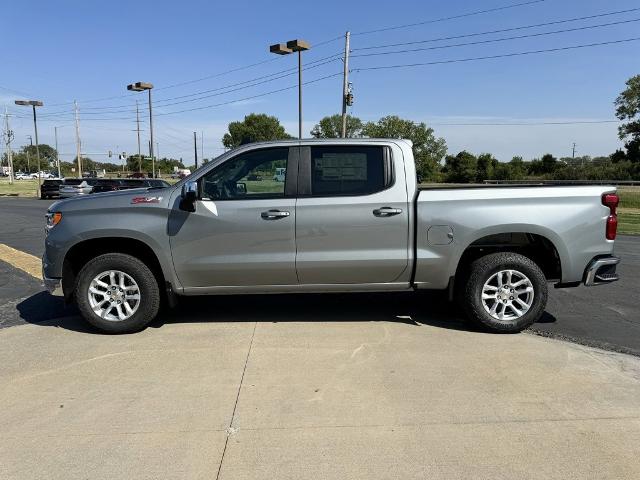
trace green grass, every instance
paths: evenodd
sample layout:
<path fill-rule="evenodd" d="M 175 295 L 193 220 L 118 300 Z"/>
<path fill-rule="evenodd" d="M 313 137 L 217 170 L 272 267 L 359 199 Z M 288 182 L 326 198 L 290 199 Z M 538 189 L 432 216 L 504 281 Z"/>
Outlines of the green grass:
<path fill-rule="evenodd" d="M 620 207 L 627 209 L 640 209 L 640 187 L 619 187 L 618 192 L 620 199 Z"/>
<path fill-rule="evenodd" d="M 14 180 L 13 184 L 9 184 L 9 178 L 0 178 L 0 196 L 9 196 L 32 197 L 36 197 L 37 193 L 38 183 L 36 179 L 28 180 Z"/>
<path fill-rule="evenodd" d="M 240 180 L 239 183 L 245 183 L 249 194 L 254 193 L 282 193 L 284 190 L 284 183 L 271 180 L 251 181 L 244 180 Z"/>

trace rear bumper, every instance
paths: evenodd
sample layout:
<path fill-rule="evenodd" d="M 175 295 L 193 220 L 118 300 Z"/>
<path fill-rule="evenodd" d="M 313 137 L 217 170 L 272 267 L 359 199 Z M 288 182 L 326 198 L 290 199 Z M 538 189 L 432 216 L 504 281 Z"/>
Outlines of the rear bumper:
<path fill-rule="evenodd" d="M 610 256 L 603 257 L 597 257 L 593 259 L 586 269 L 584 275 L 584 286 L 593 286 L 611 283 L 618 280 L 619 276 L 616 272 L 616 266 L 620 261 L 620 257 Z"/>

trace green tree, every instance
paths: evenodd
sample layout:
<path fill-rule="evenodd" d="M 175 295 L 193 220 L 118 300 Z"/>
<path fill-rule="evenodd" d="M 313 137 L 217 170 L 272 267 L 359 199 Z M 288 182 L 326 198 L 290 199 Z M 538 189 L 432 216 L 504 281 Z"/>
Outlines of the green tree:
<path fill-rule="evenodd" d="M 510 180 L 521 180 L 525 178 L 527 174 L 526 166 L 521 156 L 514 156 L 509 163 L 509 170 Z"/>
<path fill-rule="evenodd" d="M 326 116 L 319 121 L 319 123 L 314 126 L 310 133 L 314 138 L 340 138 L 342 130 L 342 115 L 338 114 Z M 363 122 L 357 117 L 347 115 L 346 122 L 346 137 L 351 138 L 360 137 L 362 134 Z"/>
<path fill-rule="evenodd" d="M 35 145 L 28 145 L 22 147 L 18 152 L 14 152 L 12 158 L 15 171 L 30 172 L 36 173 L 39 170 L 37 158 L 37 151 Z M 46 144 L 39 144 L 40 160 L 40 169 L 44 171 L 52 169 L 53 167 L 56 156 L 56 150 L 52 147 Z"/>
<path fill-rule="evenodd" d="M 633 163 L 640 163 L 640 75 L 636 75 L 626 82 L 626 89 L 615 99 L 616 115 L 621 121 L 625 122 L 619 128 L 619 136 L 621 140 L 627 140 L 625 146 L 627 150 L 625 158 Z"/>
<path fill-rule="evenodd" d="M 485 153 L 478 156 L 477 161 L 477 165 L 476 182 L 481 183 L 485 180 L 493 178 L 494 170 L 498 162 L 491 154 Z"/>
<path fill-rule="evenodd" d="M 453 183 L 471 183 L 475 181 L 477 173 L 477 158 L 472 154 L 466 151 L 462 151 L 455 156 L 447 156 L 445 161 L 446 181 Z"/>
<path fill-rule="evenodd" d="M 372 138 L 394 138 L 411 140 L 413 144 L 413 152 L 416 162 L 416 168 L 419 177 L 426 181 L 436 181 L 440 179 L 439 175 L 441 167 L 440 163 L 447 152 L 445 139 L 435 137 L 433 128 L 428 128 L 425 123 L 417 123 L 395 116 L 386 116 L 375 122 L 367 122 L 362 129 L 363 135 Z"/>
<path fill-rule="evenodd" d="M 557 158 L 550 154 L 545 154 L 541 159 L 541 172 L 544 174 L 551 174 L 555 171 L 558 166 Z"/>
<path fill-rule="evenodd" d="M 510 163 L 499 163 L 494 169 L 493 175 L 493 179 L 498 180 L 516 180 L 519 178 L 515 178 L 515 173 L 514 171 L 515 167 Z"/>
<path fill-rule="evenodd" d="M 276 117 L 263 114 L 257 114 L 253 113 L 244 117 L 244 121 L 231 122 L 228 127 L 229 132 L 224 135 L 222 141 L 223 145 L 228 148 L 235 148 L 241 145 L 254 142 L 287 139 L 292 138 L 285 130 Z"/>
<path fill-rule="evenodd" d="M 619 95 L 615 101 L 616 111 L 616 116 L 622 121 L 627 121 L 619 127 L 619 136 L 622 141 L 630 137 L 633 139 L 640 139 L 640 75 L 636 75 L 628 80 L 626 83 L 627 88 Z"/>

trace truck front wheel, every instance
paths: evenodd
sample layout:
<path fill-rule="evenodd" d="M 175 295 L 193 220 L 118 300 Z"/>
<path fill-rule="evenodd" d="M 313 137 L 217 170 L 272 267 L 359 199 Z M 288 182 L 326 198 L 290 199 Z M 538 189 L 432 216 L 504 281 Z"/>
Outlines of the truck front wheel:
<path fill-rule="evenodd" d="M 158 312 L 160 303 L 160 293 L 157 281 L 151 270 L 140 260 L 130 255 L 118 253 L 109 253 L 101 255 L 87 263 L 79 272 L 75 293 L 76 303 L 83 317 L 91 324 L 105 333 L 129 333 L 141 330 L 154 319 Z"/>
<path fill-rule="evenodd" d="M 543 313 L 547 302 L 547 284 L 545 276 L 536 263 L 524 256 L 510 252 L 493 253 L 480 258 L 471 263 L 469 274 L 462 290 L 462 304 L 469 319 L 489 330 L 498 333 L 517 333 L 527 328 L 537 321 Z"/>

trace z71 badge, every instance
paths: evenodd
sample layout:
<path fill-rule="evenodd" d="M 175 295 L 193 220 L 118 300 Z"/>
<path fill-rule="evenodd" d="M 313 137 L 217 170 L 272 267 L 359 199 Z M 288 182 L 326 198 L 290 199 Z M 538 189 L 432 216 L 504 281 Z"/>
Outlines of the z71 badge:
<path fill-rule="evenodd" d="M 158 197 L 152 196 L 154 197 L 136 197 L 132 198 L 131 203 L 132 204 L 146 204 L 159 203 L 162 199 L 162 197 Z"/>

